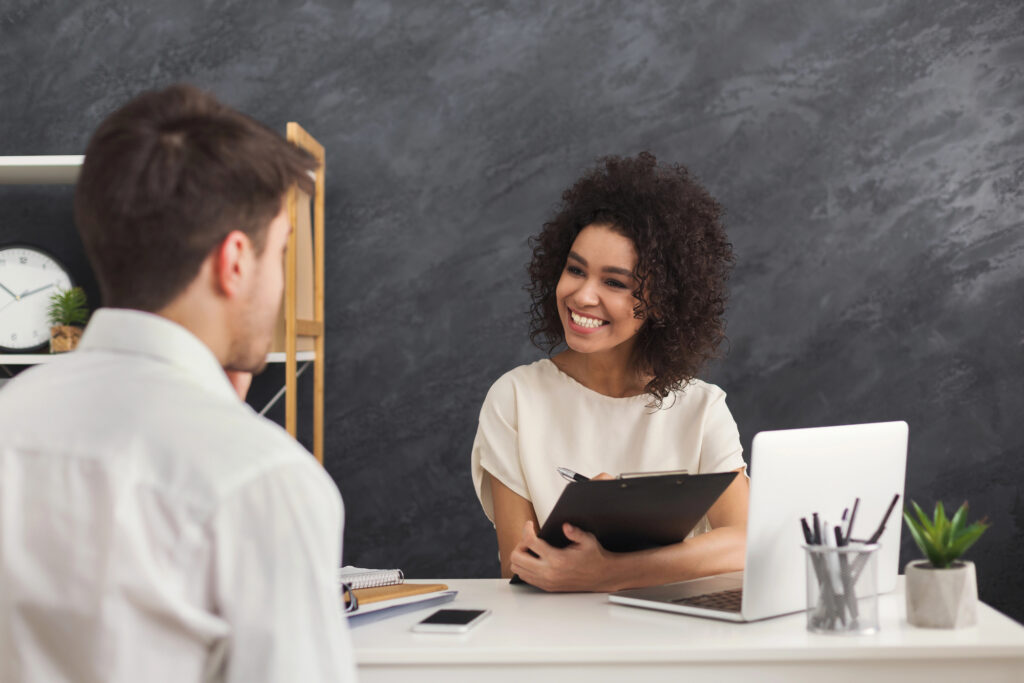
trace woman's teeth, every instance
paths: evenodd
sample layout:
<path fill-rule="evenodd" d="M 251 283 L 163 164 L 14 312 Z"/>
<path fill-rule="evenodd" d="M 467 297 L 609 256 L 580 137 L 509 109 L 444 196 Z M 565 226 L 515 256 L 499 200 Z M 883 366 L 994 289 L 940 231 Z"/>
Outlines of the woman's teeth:
<path fill-rule="evenodd" d="M 607 323 L 606 321 L 582 316 L 574 312 L 570 311 L 571 317 L 574 323 L 582 327 L 589 328 L 596 328 Z"/>

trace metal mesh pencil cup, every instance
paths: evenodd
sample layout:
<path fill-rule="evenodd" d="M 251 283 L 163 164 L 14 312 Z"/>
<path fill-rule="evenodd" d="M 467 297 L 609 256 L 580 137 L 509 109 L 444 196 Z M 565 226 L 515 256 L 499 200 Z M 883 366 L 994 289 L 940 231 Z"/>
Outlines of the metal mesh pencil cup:
<path fill-rule="evenodd" d="M 806 553 L 807 601 L 807 628 L 810 632 L 854 635 L 878 632 L 878 583 L 877 560 L 879 545 L 854 542 L 846 546 L 804 545 Z"/>

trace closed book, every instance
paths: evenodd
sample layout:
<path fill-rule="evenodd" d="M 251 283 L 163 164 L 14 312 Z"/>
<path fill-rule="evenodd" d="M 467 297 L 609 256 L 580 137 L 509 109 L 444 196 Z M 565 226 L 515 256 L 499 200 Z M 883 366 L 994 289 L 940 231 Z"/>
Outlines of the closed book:
<path fill-rule="evenodd" d="M 448 586 L 444 584 L 430 584 L 402 583 L 404 584 L 358 589 L 353 590 L 360 607 L 381 601 L 394 600 L 424 594 L 447 590 Z"/>
<path fill-rule="evenodd" d="M 457 591 L 451 590 L 444 584 L 403 584 L 354 590 L 346 596 L 346 615 L 350 625 L 361 625 L 385 618 L 449 602 L 455 598 Z"/>

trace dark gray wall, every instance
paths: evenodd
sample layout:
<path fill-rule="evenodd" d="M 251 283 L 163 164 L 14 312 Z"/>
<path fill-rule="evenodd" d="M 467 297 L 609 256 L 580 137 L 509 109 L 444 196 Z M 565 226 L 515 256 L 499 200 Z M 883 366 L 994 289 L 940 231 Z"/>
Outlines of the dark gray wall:
<path fill-rule="evenodd" d="M 994 526 L 970 554 L 978 561 L 982 599 L 1024 619 L 1023 429 L 1024 317 L 1022 294 L 1024 179 L 1024 10 L 1017 0 L 944 2 L 816 0 L 519 3 L 235 2 L 42 2 L 7 0 L 0 12 L 0 155 L 78 153 L 102 116 L 139 91 L 188 79 L 278 129 L 294 118 L 325 143 L 328 151 L 328 332 L 327 465 L 348 502 L 347 562 L 401 566 L 412 576 L 491 576 L 497 573 L 495 541 L 473 495 L 467 464 L 479 405 L 490 383 L 506 369 L 539 356 L 526 340 L 525 244 L 581 169 L 599 155 L 652 149 L 660 158 L 688 164 L 725 205 L 738 260 L 729 315 L 730 354 L 707 374 L 726 389 L 746 446 L 759 429 L 902 418 L 911 424 L 908 495 L 921 502 L 970 500 L 977 515 L 987 514 Z M 3 190 L 0 239 L 30 239 L 70 228 L 69 190 Z"/>

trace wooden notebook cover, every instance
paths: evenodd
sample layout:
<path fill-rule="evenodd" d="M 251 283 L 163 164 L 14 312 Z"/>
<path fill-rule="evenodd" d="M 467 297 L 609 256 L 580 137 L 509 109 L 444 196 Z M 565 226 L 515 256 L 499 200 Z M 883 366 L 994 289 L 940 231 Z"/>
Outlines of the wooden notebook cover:
<path fill-rule="evenodd" d="M 405 583 L 393 585 L 353 590 L 360 605 L 415 595 L 447 590 L 448 586 L 444 584 L 426 584 Z"/>

